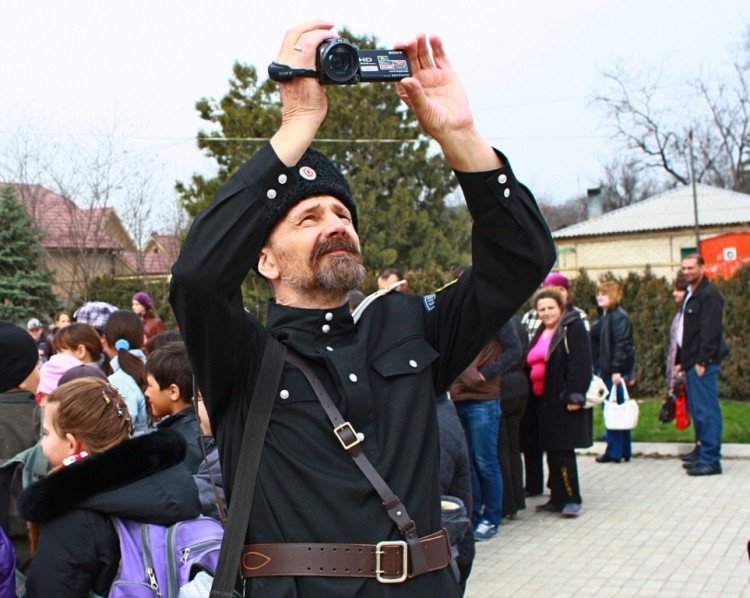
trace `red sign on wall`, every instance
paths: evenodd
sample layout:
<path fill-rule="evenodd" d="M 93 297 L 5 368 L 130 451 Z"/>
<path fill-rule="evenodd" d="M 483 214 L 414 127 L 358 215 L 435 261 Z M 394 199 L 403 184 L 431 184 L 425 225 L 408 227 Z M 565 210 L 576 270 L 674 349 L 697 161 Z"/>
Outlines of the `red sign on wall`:
<path fill-rule="evenodd" d="M 725 278 L 730 278 L 738 267 L 750 260 L 750 233 L 729 233 L 701 241 L 700 246 L 700 252 L 705 261 L 705 273 L 707 277 L 712 278 L 719 276 Z"/>

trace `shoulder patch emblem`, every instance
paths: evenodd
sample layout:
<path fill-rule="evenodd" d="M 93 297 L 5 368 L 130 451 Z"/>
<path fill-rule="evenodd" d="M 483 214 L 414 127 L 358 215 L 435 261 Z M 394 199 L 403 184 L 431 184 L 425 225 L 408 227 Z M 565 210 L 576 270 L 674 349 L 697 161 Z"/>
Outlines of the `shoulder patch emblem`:
<path fill-rule="evenodd" d="M 423 303 L 425 311 L 429 312 L 435 309 L 436 305 L 436 294 L 432 294 L 423 296 Z"/>

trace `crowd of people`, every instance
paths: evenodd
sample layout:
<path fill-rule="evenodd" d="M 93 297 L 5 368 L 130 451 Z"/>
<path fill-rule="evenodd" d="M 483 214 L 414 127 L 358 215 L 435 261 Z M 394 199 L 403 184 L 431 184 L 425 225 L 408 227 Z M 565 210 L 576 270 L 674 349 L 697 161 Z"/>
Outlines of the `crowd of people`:
<path fill-rule="evenodd" d="M 37 336 L 10 322 L 0 320 L 0 505 L 5 505 L 0 522 L 10 541 L 1 544 L 3 565 L 10 562 L 21 584 L 28 596 L 71 596 L 106 595 L 118 568 L 120 550 L 110 516 L 119 516 L 166 525 L 203 514 L 218 519 L 223 515 L 220 469 L 207 415 L 195 400 L 192 368 L 180 332 L 168 331 L 145 335 L 144 314 L 97 301 L 85 303 L 45 339 L 49 357 L 41 357 Z M 152 305 L 150 297 L 142 290 L 133 299 Z"/>
<path fill-rule="evenodd" d="M 17 568 L 27 574 L 26 587 L 29 595 L 41 595 L 59 588 L 61 574 L 73 561 L 83 563 L 81 574 L 67 575 L 71 597 L 86 588 L 97 593 L 111 583 L 116 537 L 105 517 L 124 511 L 122 497 L 152 493 L 152 475 L 175 484 L 173 497 L 160 496 L 135 516 L 166 524 L 203 513 L 220 520 L 223 506 L 215 491 L 223 486 L 218 452 L 201 394 L 194 396 L 193 370 L 180 332 L 169 330 L 147 338 L 142 315 L 100 302 L 88 302 L 75 311 L 71 322 L 63 318 L 44 342 L 53 349 L 40 358 L 38 336 L 9 322 L 0 322 L 3 366 L 0 420 L 3 493 L 16 493 L 18 511 L 0 520 L 13 541 Z M 596 289 L 598 315 L 590 325 L 588 315 L 573 304 L 567 277 L 551 272 L 530 299 L 531 308 L 521 319 L 514 315 L 498 331 L 437 400 L 440 455 L 439 493 L 446 527 L 456 534 L 451 544 L 460 594 L 465 589 L 474 556 L 474 543 L 496 537 L 504 519 L 514 519 L 526 506 L 526 498 L 549 492 L 549 500 L 534 507 L 538 513 L 557 513 L 570 519 L 581 515 L 583 503 L 575 450 L 592 446 L 592 409 L 586 407 L 585 395 L 593 372 L 602 377 L 608 390 L 621 388 L 634 376 L 635 354 L 631 321 L 622 307 L 622 288 L 614 281 L 601 282 Z M 691 354 L 684 356 L 686 298 L 694 292 L 687 277 L 693 262 L 701 266 L 699 256 L 690 256 L 672 286 L 677 310 L 669 331 L 665 386 L 684 395 Z M 705 419 L 701 410 L 711 412 L 711 400 L 701 396 L 702 403 L 691 402 L 696 432 L 696 449 L 683 457 L 688 475 L 719 474 L 716 417 Z M 106 491 L 90 481 L 83 495 L 63 478 L 51 475 L 89 455 L 101 455 L 98 464 L 87 460 L 77 480 L 90 479 L 98 466 L 119 470 L 118 461 L 126 453 L 133 470 L 113 482 L 118 490 L 101 503 L 95 497 Z M 605 452 L 595 459 L 599 464 L 629 461 L 632 454 L 629 431 L 607 430 Z M 385 281 L 377 293 L 413 295 L 400 271 L 388 267 L 379 278 Z M 705 361 L 718 366 L 727 349 L 720 332 Z M 454 532 L 456 517 L 445 510 L 457 504 L 466 517 L 468 532 Z M 365 295 L 348 291 L 346 313 L 353 313 Z M 165 445 L 176 442 L 183 447 L 177 460 Z M 693 276 L 694 289 L 711 284 L 703 277 Z M 94 511 L 81 518 L 81 505 L 96 504 Z M 713 327 L 718 320 L 714 311 L 702 309 Z M 167 508 L 159 501 L 180 502 L 180 509 Z M 473 270 L 465 265 L 456 272 L 457 279 Z M 102 570 L 93 565 L 103 559 L 110 565 Z M 711 296 L 720 316 L 721 298 Z M 145 464 L 147 453 L 158 463 Z M 545 481 L 543 459 L 546 453 L 547 476 Z M 135 443 L 140 435 L 150 439 Z"/>
<path fill-rule="evenodd" d="M 324 88 L 310 74 L 320 45 L 336 37 L 332 22 L 311 21 L 289 29 L 274 63 L 291 76 L 280 84 L 282 122 L 273 136 L 218 192 L 213 203 L 194 220 L 173 269 L 169 300 L 180 331 L 165 331 L 147 292 L 135 293 L 129 310 L 98 301 L 84 304 L 43 339 L 36 318 L 24 328 L 0 321 L 0 398 L 13 407 L 2 412 L 1 490 L 13 498 L 15 524 L 29 524 L 32 556 L 18 539 L 12 558 L 25 574 L 27 596 L 107 595 L 120 560 L 112 514 L 167 525 L 202 514 L 222 519 L 237 479 L 247 415 L 256 397 L 269 397 L 270 415 L 262 445 L 241 562 L 229 564 L 245 596 L 461 596 L 470 573 L 475 541 L 487 541 L 499 534 L 502 522 L 526 508 L 526 497 L 544 493 L 543 456 L 547 458 L 549 499 L 535 510 L 574 518 L 582 514 L 582 498 L 575 450 L 592 445 L 592 415 L 584 397 L 595 370 L 610 387 L 621 387 L 634 368 L 632 330 L 617 283 L 603 283 L 596 292 L 601 315 L 590 327 L 585 313 L 573 306 L 565 276 L 549 273 L 556 258 L 551 234 L 532 195 L 516 178 L 505 155 L 494 149 L 476 129 L 466 96 L 439 37 L 420 35 L 400 47 L 410 59 L 412 75 L 396 84 L 397 91 L 453 169 L 472 216 L 472 264 L 441 289 L 425 296 L 414 293 L 398 268 L 381 271 L 376 292 L 366 298 L 359 290 L 366 276 L 358 236 L 360 216 L 346 178 L 326 156 L 311 147 L 328 111 Z M 704 345 L 703 320 L 720 327 L 721 301 L 703 275 L 699 258 L 682 265 L 689 288 L 675 327 L 675 373 L 683 372 L 696 424 L 696 449 L 687 470 L 691 476 L 719 473 L 720 416 L 712 399 L 723 343 Z M 242 282 L 252 269 L 268 282 L 272 292 L 265 324 L 243 307 Z M 630 436 L 611 433 L 599 463 L 618 463 L 631 457 Z M 278 343 L 283 348 L 278 385 L 262 389 L 269 365 L 263 356 Z M 521 320 L 514 316 L 531 295 L 532 311 Z"/>

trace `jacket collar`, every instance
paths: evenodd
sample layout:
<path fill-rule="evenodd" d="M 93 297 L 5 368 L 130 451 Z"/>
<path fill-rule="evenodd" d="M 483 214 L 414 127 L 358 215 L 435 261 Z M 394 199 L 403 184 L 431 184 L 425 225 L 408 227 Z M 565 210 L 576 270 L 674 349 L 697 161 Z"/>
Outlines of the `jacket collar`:
<path fill-rule="evenodd" d="M 337 308 L 327 309 L 308 309 L 278 305 L 272 299 L 269 304 L 267 328 L 271 335 L 279 341 L 290 346 L 307 357 L 312 357 L 315 353 L 315 349 L 333 342 L 338 337 L 347 336 L 354 330 L 355 326 L 347 303 Z"/>
<path fill-rule="evenodd" d="M 547 362 L 552 353 L 566 337 L 567 327 L 570 323 L 581 317 L 575 309 L 567 309 L 562 315 L 560 321 L 557 326 L 550 341 L 545 359 Z"/>
<path fill-rule="evenodd" d="M 19 512 L 28 521 L 42 522 L 53 519 L 68 510 L 80 505 L 97 494 L 123 487 L 178 463 L 184 459 L 186 452 L 185 440 L 178 432 L 170 430 L 161 430 L 129 439 L 102 453 L 91 455 L 66 467 L 61 468 L 27 487 L 20 495 L 18 501 Z"/>
<path fill-rule="evenodd" d="M 166 417 L 157 423 L 156 426 L 159 429 L 168 428 L 179 424 L 184 421 L 187 422 L 193 421 L 197 422 L 197 418 L 194 407 L 190 406 L 183 409 L 175 414 Z"/>
<path fill-rule="evenodd" d="M 698 293 L 705 289 L 710 283 L 708 279 L 704 274 L 694 291 L 691 291 L 690 296 L 689 294 L 688 300 L 693 297 Z"/>

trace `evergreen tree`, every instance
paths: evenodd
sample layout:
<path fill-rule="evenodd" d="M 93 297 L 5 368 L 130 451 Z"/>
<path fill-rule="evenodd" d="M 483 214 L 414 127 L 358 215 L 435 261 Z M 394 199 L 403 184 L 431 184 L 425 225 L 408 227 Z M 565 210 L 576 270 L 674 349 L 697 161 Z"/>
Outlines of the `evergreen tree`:
<path fill-rule="evenodd" d="M 662 396 L 665 392 L 667 385 L 665 377 L 666 359 L 669 343 L 669 327 L 675 312 L 675 305 L 671 292 L 671 285 L 665 278 L 655 276 L 648 265 L 642 275 L 631 271 L 624 280 L 619 280 L 623 290 L 622 308 L 629 314 L 633 327 L 634 345 L 636 353 L 635 372 L 635 380 L 640 397 L 644 395 Z"/>
<path fill-rule="evenodd" d="M 442 155 L 434 155 L 430 140 L 423 134 L 411 112 L 403 105 L 391 84 L 378 83 L 327 87 L 328 113 L 313 145 L 330 157 L 347 175 L 361 217 L 359 233 L 367 266 L 374 271 L 393 264 L 403 270 L 436 269 L 448 272 L 458 265 L 469 261 L 469 217 L 466 210 L 447 206 L 445 199 L 455 189 L 455 180 Z M 278 127 L 281 117 L 281 106 L 276 83 L 269 80 L 260 81 L 255 67 L 235 63 L 229 91 L 220 101 L 201 99 L 196 106 L 202 119 L 219 127 L 210 133 L 200 132 L 197 145 L 218 162 L 218 175 L 210 180 L 196 174 L 188 184 L 178 182 L 176 188 L 186 209 L 193 216 L 210 203 L 216 191 L 240 165 L 266 143 Z M 362 49 L 377 47 L 374 37 L 356 37 L 347 32 L 342 34 Z"/>
<path fill-rule="evenodd" d="M 750 340 L 747 329 L 747 315 L 750 310 L 750 264 L 746 263 L 735 271 L 729 279 L 718 277 L 712 280 L 724 299 L 723 323 L 723 333 L 730 351 L 729 355 L 721 362 L 720 383 L 720 396 L 740 400 L 750 400 L 750 396 L 747 390 L 750 385 L 750 369 L 747 365 L 750 359 Z"/>
<path fill-rule="evenodd" d="M 0 318 L 21 323 L 32 317 L 48 320 L 59 308 L 57 301 L 52 292 L 52 273 L 42 268 L 40 243 L 43 235 L 26 212 L 25 208 L 16 198 L 13 187 L 9 185 L 0 189 L 0 222 L 4 223 L 0 229 Z"/>

